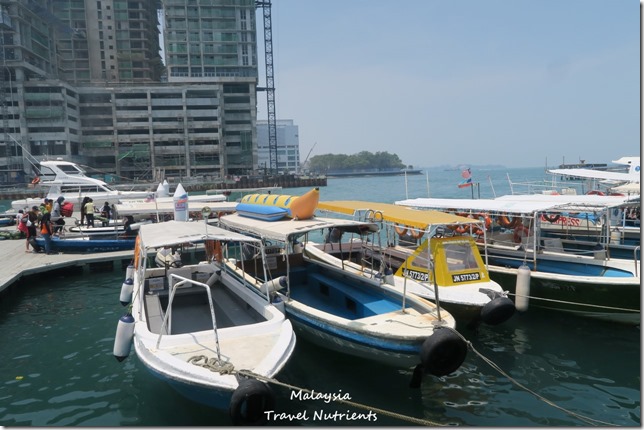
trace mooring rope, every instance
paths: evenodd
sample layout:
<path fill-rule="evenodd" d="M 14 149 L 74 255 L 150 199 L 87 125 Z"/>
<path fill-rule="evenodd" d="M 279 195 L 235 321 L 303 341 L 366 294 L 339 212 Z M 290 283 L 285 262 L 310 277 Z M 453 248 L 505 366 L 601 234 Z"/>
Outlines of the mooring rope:
<path fill-rule="evenodd" d="M 211 371 L 219 373 L 222 375 L 230 374 L 234 372 L 234 366 L 232 363 L 217 359 L 218 358 L 212 357 L 208 358 L 207 356 L 203 355 L 197 355 L 188 359 L 187 363 L 193 364 L 197 366 L 203 367 Z"/>
<path fill-rule="evenodd" d="M 625 308 L 600 305 L 590 304 L 575 302 L 552 299 L 545 298 L 532 296 L 528 296 L 514 293 L 508 293 L 508 295 L 512 295 L 518 297 L 524 297 L 528 298 L 532 300 L 538 300 L 559 303 L 598 308 L 603 309 L 615 310 L 631 312 L 636 313 L 641 312 L 637 310 Z"/>
<path fill-rule="evenodd" d="M 366 410 L 404 421 L 425 426 L 444 426 L 449 425 L 409 416 L 371 406 L 343 399 L 339 398 L 332 398 L 331 401 Z M 302 391 L 309 394 L 314 395 L 314 391 L 299 387 L 279 381 L 275 379 L 262 376 L 247 370 L 239 370 L 234 372 L 240 375 L 254 378 L 264 382 L 271 383 L 292 390 Z"/>
<path fill-rule="evenodd" d="M 468 347 L 491 367 L 510 380 L 515 385 L 533 395 L 538 399 L 555 408 L 565 413 L 589 424 L 603 426 L 618 426 L 614 424 L 595 419 L 573 412 L 562 407 L 525 386 L 512 377 L 503 370 L 495 363 L 476 350 L 470 341 L 465 338 L 456 330 L 449 327 L 445 327 L 451 330 L 467 343 Z"/>

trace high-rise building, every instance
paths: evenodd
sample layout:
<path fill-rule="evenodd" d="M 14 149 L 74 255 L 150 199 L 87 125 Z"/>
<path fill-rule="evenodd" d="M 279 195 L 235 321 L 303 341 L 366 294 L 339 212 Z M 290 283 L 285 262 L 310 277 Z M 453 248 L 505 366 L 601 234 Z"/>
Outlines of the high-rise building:
<path fill-rule="evenodd" d="M 162 13 L 158 14 L 159 0 L 0 0 L 0 104 L 4 134 L 0 135 L 0 182 L 20 182 L 31 178 L 27 152 L 38 158 L 58 156 L 81 163 L 110 175 L 135 180 L 156 179 L 160 176 L 183 178 L 201 177 L 214 179 L 232 175 L 251 174 L 257 164 L 255 121 L 256 117 L 257 60 L 254 0 L 165 0 Z M 164 19 L 165 69 L 159 53 L 158 15 Z"/>
<path fill-rule="evenodd" d="M 298 126 L 294 124 L 293 120 L 276 120 L 277 144 L 277 173 L 284 174 L 300 173 L 299 134 L 299 130 Z M 268 133 L 268 121 L 264 120 L 257 120 L 257 127 L 258 169 L 269 171 L 271 167 L 270 162 L 269 140 Z"/>

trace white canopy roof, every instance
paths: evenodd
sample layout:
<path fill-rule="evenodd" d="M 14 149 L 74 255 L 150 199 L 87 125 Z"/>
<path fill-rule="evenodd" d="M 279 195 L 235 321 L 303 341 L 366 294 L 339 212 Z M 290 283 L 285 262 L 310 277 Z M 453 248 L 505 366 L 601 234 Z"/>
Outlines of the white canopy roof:
<path fill-rule="evenodd" d="M 123 217 L 127 215 L 163 214 L 170 214 L 174 212 L 174 202 L 135 202 L 127 202 L 115 205 L 116 211 L 119 217 Z M 214 213 L 220 211 L 225 212 L 235 211 L 238 202 L 211 202 L 194 201 L 188 200 L 188 208 L 189 212 L 200 212 L 206 206 L 210 208 Z"/>
<path fill-rule="evenodd" d="M 197 243 L 207 240 L 251 242 L 258 242 L 258 239 L 246 236 L 217 227 L 205 224 L 203 221 L 183 222 L 173 220 L 165 222 L 140 225 L 139 235 L 142 246 L 146 249 L 177 245 L 188 242 Z"/>
<path fill-rule="evenodd" d="M 623 205 L 630 202 L 639 204 L 639 196 L 635 198 L 624 196 L 574 195 L 556 195 L 526 194 L 524 195 L 508 195 L 492 199 L 455 199 L 433 198 L 420 198 L 403 200 L 394 202 L 398 205 L 430 209 L 500 213 L 510 213 L 527 215 L 536 212 L 552 211 L 589 210 L 601 210 Z"/>
<path fill-rule="evenodd" d="M 377 224 L 348 220 L 316 217 L 308 220 L 298 220 L 288 219 L 277 221 L 267 221 L 241 216 L 236 213 L 232 214 L 226 215 L 220 218 L 220 224 L 228 228 L 259 236 L 263 238 L 285 242 L 291 237 L 298 236 L 308 232 L 321 230 L 325 228 L 338 228 L 347 231 L 361 232 L 366 231 L 374 232 L 378 230 Z"/>

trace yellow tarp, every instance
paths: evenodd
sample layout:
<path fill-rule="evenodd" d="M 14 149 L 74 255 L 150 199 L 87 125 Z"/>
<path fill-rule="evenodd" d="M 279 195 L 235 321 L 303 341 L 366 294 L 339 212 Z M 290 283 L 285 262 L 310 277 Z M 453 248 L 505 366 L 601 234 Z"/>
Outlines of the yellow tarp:
<path fill-rule="evenodd" d="M 478 224 L 482 222 L 477 219 L 467 218 L 443 212 L 431 210 L 417 210 L 392 204 L 361 201 L 327 201 L 318 203 L 318 209 L 333 212 L 351 215 L 355 215 L 358 212 L 374 211 L 368 215 L 379 221 L 381 214 L 383 220 L 420 229 L 425 229 L 430 225 L 440 225 L 463 224 L 469 223 Z"/>

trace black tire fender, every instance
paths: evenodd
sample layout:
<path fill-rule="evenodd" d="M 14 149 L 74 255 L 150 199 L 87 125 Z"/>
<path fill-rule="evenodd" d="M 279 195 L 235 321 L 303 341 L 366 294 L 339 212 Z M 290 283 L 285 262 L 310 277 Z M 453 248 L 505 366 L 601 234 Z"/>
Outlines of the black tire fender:
<path fill-rule="evenodd" d="M 426 373 L 429 373 L 435 376 L 445 376 L 457 370 L 463 363 L 467 354 L 467 344 L 463 338 L 451 329 L 441 327 L 435 329 L 433 334 L 426 339 L 423 343 L 420 354 L 421 362 Z"/>
<path fill-rule="evenodd" d="M 248 426 L 265 425 L 268 416 L 264 413 L 275 409 L 275 395 L 268 385 L 255 379 L 245 379 L 239 383 L 239 385 L 232 394 L 229 407 L 229 413 L 234 425 L 239 426 Z"/>
<path fill-rule="evenodd" d="M 512 300 L 505 296 L 499 296 L 487 303 L 481 310 L 481 319 L 485 324 L 493 326 L 500 324 L 506 321 L 514 315 L 516 308 Z"/>

